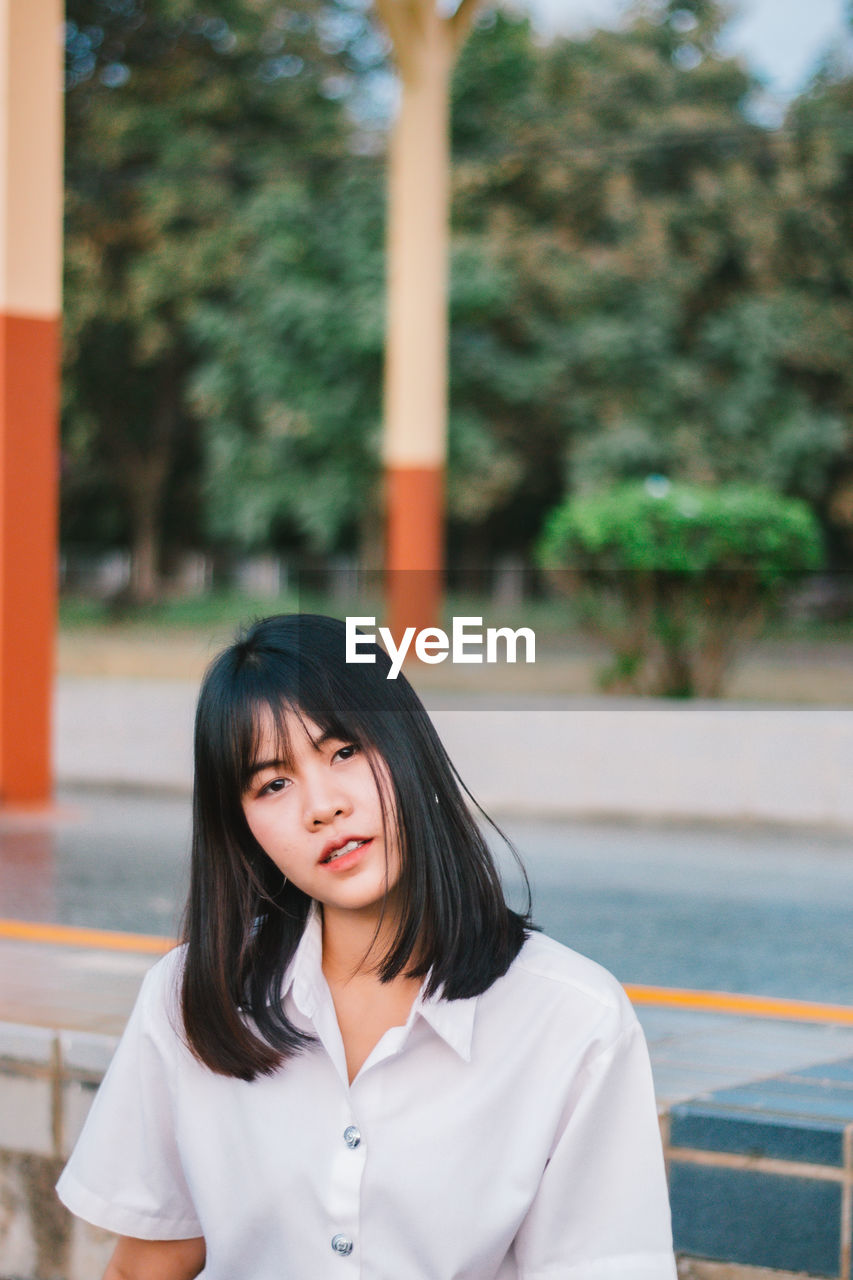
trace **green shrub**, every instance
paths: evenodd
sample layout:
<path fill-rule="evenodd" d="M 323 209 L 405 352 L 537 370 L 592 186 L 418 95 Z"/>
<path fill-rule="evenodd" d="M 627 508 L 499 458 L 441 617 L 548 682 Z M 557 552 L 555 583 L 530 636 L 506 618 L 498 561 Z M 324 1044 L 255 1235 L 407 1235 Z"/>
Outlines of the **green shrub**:
<path fill-rule="evenodd" d="M 604 686 L 619 691 L 679 697 L 721 695 L 724 678 L 739 645 L 756 631 L 783 586 L 796 574 L 821 567 L 823 555 L 821 535 L 816 519 L 807 504 L 765 488 L 736 485 L 707 488 L 671 484 L 661 476 L 568 500 L 550 514 L 537 549 L 537 559 L 557 588 L 572 595 L 582 625 L 608 642 L 614 661 L 601 675 Z"/>

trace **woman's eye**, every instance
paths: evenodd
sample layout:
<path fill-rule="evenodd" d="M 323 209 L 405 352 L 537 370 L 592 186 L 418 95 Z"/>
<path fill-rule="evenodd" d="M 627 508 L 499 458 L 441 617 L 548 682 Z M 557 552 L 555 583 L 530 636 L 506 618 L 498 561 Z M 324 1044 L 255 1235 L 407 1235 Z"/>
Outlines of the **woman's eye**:
<path fill-rule="evenodd" d="M 348 744 L 337 750 L 335 754 L 336 758 L 344 759 L 345 760 L 349 759 L 357 753 L 359 749 L 357 744 Z"/>
<path fill-rule="evenodd" d="M 288 780 L 283 778 L 276 778 L 267 783 L 259 790 L 258 795 L 261 796 L 275 794 L 283 790 L 288 785 Z"/>

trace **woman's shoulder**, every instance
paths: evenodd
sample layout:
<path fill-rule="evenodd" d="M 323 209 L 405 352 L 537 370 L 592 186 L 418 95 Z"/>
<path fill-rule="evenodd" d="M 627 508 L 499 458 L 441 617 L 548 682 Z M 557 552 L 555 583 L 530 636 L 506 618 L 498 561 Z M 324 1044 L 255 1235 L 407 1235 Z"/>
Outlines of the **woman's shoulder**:
<path fill-rule="evenodd" d="M 534 981 L 538 979 L 577 989 L 586 993 L 592 998 L 611 1004 L 620 1002 L 625 994 L 616 978 L 599 963 L 545 934 L 535 930 L 530 932 L 518 954 L 515 964 L 519 972 Z"/>
<path fill-rule="evenodd" d="M 564 1017 L 572 1024 L 609 1024 L 614 1035 L 637 1022 L 631 1004 L 617 979 L 603 966 L 546 935 L 532 930 L 507 972 L 492 989 L 498 999 L 509 1001 L 516 1007 L 550 1020 Z"/>
<path fill-rule="evenodd" d="M 142 982 L 132 1016 L 141 1020 L 147 1029 L 156 1030 L 160 1028 L 172 1031 L 180 1024 L 181 988 L 187 946 L 182 944 L 171 949 L 158 959 L 147 972 Z"/>
<path fill-rule="evenodd" d="M 185 962 L 187 949 L 186 944 L 181 943 L 172 947 L 153 963 L 143 979 L 143 988 L 153 992 L 162 991 L 181 979 Z"/>

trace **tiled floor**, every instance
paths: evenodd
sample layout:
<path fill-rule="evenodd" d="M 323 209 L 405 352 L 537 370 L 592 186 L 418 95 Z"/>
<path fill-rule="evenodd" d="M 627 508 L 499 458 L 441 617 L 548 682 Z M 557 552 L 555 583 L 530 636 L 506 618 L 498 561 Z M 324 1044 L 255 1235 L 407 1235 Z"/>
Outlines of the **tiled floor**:
<path fill-rule="evenodd" d="M 648 1041 L 659 1101 L 669 1104 L 712 1091 L 853 1056 L 853 1027 L 787 1022 L 766 1019 L 645 1006 L 637 1009 Z"/>
<path fill-rule="evenodd" d="M 723 1088 L 671 1107 L 669 1114 L 669 1179 L 676 1247 L 681 1252 L 749 1266 L 779 1268 L 842 1280 L 850 1279 L 851 1207 L 853 1200 L 853 1057 L 785 1070 L 776 1075 Z"/>

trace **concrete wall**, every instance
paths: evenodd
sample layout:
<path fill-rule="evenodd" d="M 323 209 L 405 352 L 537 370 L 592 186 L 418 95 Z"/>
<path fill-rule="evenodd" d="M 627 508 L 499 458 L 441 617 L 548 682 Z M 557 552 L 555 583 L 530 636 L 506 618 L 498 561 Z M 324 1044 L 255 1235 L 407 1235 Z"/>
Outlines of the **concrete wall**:
<path fill-rule="evenodd" d="M 461 697 L 432 706 L 433 718 L 463 778 L 488 810 L 539 815 L 599 815 L 773 821 L 853 826 L 853 710 L 698 703 L 676 704 L 642 700 L 548 701 L 495 705 Z M 54 755 L 59 782 L 110 783 L 188 790 L 191 785 L 191 739 L 196 687 L 191 681 L 68 679 L 58 683 Z"/>
<path fill-rule="evenodd" d="M 853 711 L 698 704 L 688 706 L 634 701 L 614 704 L 582 704 L 550 710 L 437 710 L 433 717 L 463 777 L 486 808 L 544 815 L 589 814 L 814 823 L 853 827 Z"/>
<path fill-rule="evenodd" d="M 112 1251 L 112 1237 L 71 1217 L 55 1196 L 54 1185 L 79 1133 L 97 1087 L 117 1043 L 113 1037 L 80 1032 L 68 1032 L 0 1022 L 0 1277 L 4 1280 L 98 1280 Z"/>

